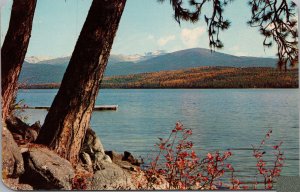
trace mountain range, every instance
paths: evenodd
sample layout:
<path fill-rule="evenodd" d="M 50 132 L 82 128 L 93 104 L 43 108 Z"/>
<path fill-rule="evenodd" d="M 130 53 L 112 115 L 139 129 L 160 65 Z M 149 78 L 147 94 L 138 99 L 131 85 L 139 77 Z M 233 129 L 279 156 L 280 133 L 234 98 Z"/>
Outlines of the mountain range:
<path fill-rule="evenodd" d="M 105 76 L 114 76 L 134 74 L 153 72 L 175 70 L 207 66 L 215 66 L 246 67 L 269 67 L 276 68 L 277 59 L 271 58 L 249 57 L 244 57 L 231 55 L 218 52 L 213 52 L 209 49 L 197 48 L 192 49 L 189 49 L 168 53 L 164 51 L 150 52 L 143 55 L 111 55 L 108 64 L 105 74 Z M 59 58 L 39 61 L 37 58 L 35 63 L 27 59 L 25 61 L 20 75 L 19 82 L 29 84 L 54 83 L 59 83 L 62 78 L 71 57 L 63 57 Z"/>

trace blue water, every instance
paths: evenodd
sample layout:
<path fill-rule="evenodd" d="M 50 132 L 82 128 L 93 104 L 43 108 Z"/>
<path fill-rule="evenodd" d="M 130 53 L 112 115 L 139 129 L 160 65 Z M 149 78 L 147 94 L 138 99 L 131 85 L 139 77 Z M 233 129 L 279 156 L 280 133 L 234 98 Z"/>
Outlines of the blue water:
<path fill-rule="evenodd" d="M 299 90 L 295 89 L 207 89 L 203 90 L 195 89 L 146 89 L 106 89 L 101 91 L 96 101 L 97 105 L 106 104 L 104 105 L 118 104 L 120 108 L 116 111 L 108 111 L 94 112 L 92 118 L 91 125 L 100 137 L 106 149 L 121 152 L 126 150 L 131 152 L 136 156 L 152 156 L 153 145 L 158 141 L 157 137 L 167 137 L 177 121 L 181 121 L 185 127 L 193 130 L 192 140 L 200 154 L 204 154 L 208 151 L 231 149 L 234 155 L 230 161 L 238 171 L 237 174 L 245 177 L 255 175 L 255 160 L 252 156 L 251 144 L 258 145 L 269 128 L 273 128 L 273 134 L 269 143 L 270 147 L 281 141 L 284 142 L 282 148 L 286 157 L 285 165 L 282 175 L 299 175 L 299 108 L 298 104 Z M 18 94 L 18 100 L 23 99 L 28 106 L 41 106 L 50 105 L 55 95 L 58 90 L 20 90 Z M 38 120 L 43 121 L 47 110 L 27 110 L 22 115 L 28 117 L 27 122 L 32 123 Z M 266 158 L 272 157 L 271 152 L 267 151 Z"/>

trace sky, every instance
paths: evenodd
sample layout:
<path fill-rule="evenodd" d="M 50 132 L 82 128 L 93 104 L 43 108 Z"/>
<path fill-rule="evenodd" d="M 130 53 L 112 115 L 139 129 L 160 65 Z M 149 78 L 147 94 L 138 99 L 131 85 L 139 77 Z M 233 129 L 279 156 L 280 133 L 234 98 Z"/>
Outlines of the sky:
<path fill-rule="evenodd" d="M 168 52 L 197 47 L 208 48 L 208 37 L 206 24 L 202 16 L 199 22 L 194 24 L 184 22 L 180 25 L 174 20 L 172 8 L 168 0 L 162 4 L 157 2 L 157 0 L 127 0 L 126 6 L 122 16 L 117 34 L 115 38 L 112 50 L 112 54 L 123 54 L 127 55 L 134 54 L 142 54 L 159 50 L 164 50 Z M 31 38 L 26 56 L 40 56 L 59 57 L 71 55 L 91 4 L 91 0 L 38 0 L 34 18 Z M 236 0 L 226 7 L 224 14 L 231 22 L 231 27 L 220 34 L 225 46 L 220 52 L 241 56 L 275 57 L 276 52 L 276 47 L 269 48 L 264 48 L 262 44 L 263 38 L 259 33 L 257 28 L 250 28 L 246 23 L 250 16 L 250 8 L 247 4 L 247 0 Z M 1 0 L 1 39 L 3 42 L 8 26 L 12 2 L 11 0 Z M 208 7 L 204 7 L 207 14 L 211 9 Z"/>

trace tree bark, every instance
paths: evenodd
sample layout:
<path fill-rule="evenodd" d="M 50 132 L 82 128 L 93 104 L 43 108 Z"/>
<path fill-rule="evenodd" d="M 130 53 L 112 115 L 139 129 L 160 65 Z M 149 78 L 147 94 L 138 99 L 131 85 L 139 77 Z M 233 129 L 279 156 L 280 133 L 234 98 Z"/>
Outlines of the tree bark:
<path fill-rule="evenodd" d="M 74 166 L 78 161 L 78 155 L 87 129 L 89 125 L 92 112 L 107 63 L 110 52 L 126 2 L 126 0 L 94 0 L 92 4 L 76 45 L 69 64 L 64 75 L 60 88 L 47 115 L 43 126 L 37 140 L 37 143 L 44 144 L 55 150 L 60 156 L 69 160 Z"/>
<path fill-rule="evenodd" d="M 22 66 L 27 50 L 31 34 L 33 20 L 36 4 L 36 0 L 14 0 L 12 7 L 10 21 L 8 30 L 2 47 L 1 54 L 1 75 L 2 97 L 2 121 L 5 122 L 7 117 L 11 111 L 11 106 L 17 90 L 17 83 Z"/>

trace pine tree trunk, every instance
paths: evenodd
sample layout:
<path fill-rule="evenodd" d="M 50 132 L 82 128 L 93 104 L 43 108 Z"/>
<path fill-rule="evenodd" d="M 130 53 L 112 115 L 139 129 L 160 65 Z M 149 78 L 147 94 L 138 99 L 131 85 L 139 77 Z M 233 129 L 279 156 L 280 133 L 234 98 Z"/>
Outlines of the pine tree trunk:
<path fill-rule="evenodd" d="M 78 161 L 78 155 L 87 129 L 89 125 L 92 112 L 100 86 L 110 53 L 112 46 L 125 5 L 126 0 L 94 0 L 92 4 L 76 45 L 69 64 L 65 73 L 59 90 L 46 117 L 45 121 L 37 140 L 37 143 L 44 144 L 55 150 L 61 156 L 69 160 L 74 166 Z"/>
<path fill-rule="evenodd" d="M 19 76 L 24 60 L 27 50 L 31 34 L 32 26 L 33 19 L 36 5 L 36 0 L 14 0 L 12 8 L 9 26 L 2 48 L 1 53 L 1 75 L 2 97 L 2 121 L 5 122 L 8 115 L 10 114 L 11 110 L 10 108 L 12 104 L 17 91 L 18 81 Z"/>

